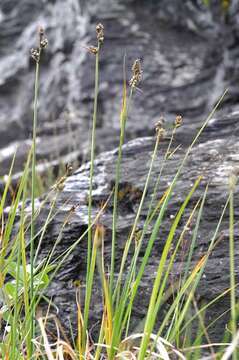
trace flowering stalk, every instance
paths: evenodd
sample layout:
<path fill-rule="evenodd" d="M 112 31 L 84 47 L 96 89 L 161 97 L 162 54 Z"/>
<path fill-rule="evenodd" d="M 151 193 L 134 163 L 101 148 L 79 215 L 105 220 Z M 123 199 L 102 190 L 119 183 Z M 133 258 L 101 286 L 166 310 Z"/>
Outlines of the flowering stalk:
<path fill-rule="evenodd" d="M 34 102 L 33 123 L 32 148 L 32 172 L 31 195 L 31 228 L 30 259 L 30 300 L 33 300 L 34 296 L 34 248 L 35 226 L 34 222 L 35 208 L 36 180 L 36 134 L 37 128 L 38 102 L 39 80 L 39 67 L 41 56 L 42 50 L 48 45 L 48 41 L 45 37 L 43 28 L 40 28 L 38 33 L 39 37 L 39 46 L 35 49 L 31 49 L 31 56 L 36 63 L 35 74 Z M 30 335 L 32 340 L 34 337 L 35 328 L 34 319 L 35 307 L 34 303 L 31 304 L 30 325 Z M 33 349 L 33 343 L 31 342 L 30 354 L 32 355 Z"/>
<path fill-rule="evenodd" d="M 95 80 L 94 101 L 94 105 L 92 125 L 91 144 L 90 170 L 90 179 L 88 201 L 88 235 L 87 258 L 87 267 L 86 284 L 88 284 L 89 279 L 91 276 L 92 269 L 91 266 L 93 260 L 91 255 L 92 251 L 92 226 L 91 228 L 92 220 L 92 203 L 93 181 L 94 170 L 95 148 L 96 127 L 97 117 L 98 100 L 99 84 L 99 55 L 101 46 L 104 40 L 104 27 L 101 23 L 96 26 L 97 48 L 92 46 L 88 48 L 91 53 L 95 55 Z M 84 311 L 84 321 L 82 339 L 82 349 L 85 349 L 86 340 L 87 336 L 87 331 L 89 311 L 92 287 L 86 286 L 85 304 Z"/>
<path fill-rule="evenodd" d="M 115 246 L 116 242 L 117 212 L 117 208 L 118 194 L 120 175 L 120 171 L 122 159 L 122 147 L 124 142 L 125 132 L 126 123 L 133 94 L 134 90 L 141 80 L 142 73 L 140 59 L 136 59 L 132 67 L 132 77 L 129 82 L 130 88 L 130 92 L 128 104 L 126 98 L 126 86 L 125 73 L 124 76 L 123 103 L 122 105 L 121 116 L 120 142 L 119 144 L 118 157 L 116 167 L 116 176 L 114 193 L 113 208 L 112 238 L 111 260 L 110 275 L 110 292 L 112 295 L 113 289 L 114 272 L 115 262 Z"/>

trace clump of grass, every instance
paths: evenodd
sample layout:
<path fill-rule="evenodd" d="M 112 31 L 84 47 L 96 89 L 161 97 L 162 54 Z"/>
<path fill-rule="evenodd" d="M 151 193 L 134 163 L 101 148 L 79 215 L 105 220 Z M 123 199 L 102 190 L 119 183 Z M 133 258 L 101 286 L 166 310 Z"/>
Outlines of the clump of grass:
<path fill-rule="evenodd" d="M 193 147 L 224 98 L 224 93 L 195 136 L 180 164 L 171 183 L 165 189 L 160 199 L 157 198 L 158 189 L 166 163 L 178 149 L 172 150 L 177 129 L 182 125 L 182 116 L 176 116 L 170 140 L 163 159 L 158 177 L 153 185 L 153 192 L 143 227 L 139 232 L 138 224 L 152 177 L 153 170 L 165 131 L 163 118 L 160 118 L 155 127 L 156 131 L 155 142 L 137 212 L 128 237 L 125 242 L 119 273 L 115 274 L 115 263 L 117 235 L 119 191 L 126 125 L 134 92 L 142 79 L 142 70 L 140 60 L 134 62 L 128 89 L 126 77 L 126 60 L 123 69 L 123 94 L 120 115 L 120 135 L 114 189 L 95 217 L 92 216 L 92 206 L 96 133 L 99 81 L 99 67 L 101 48 L 104 41 L 104 27 L 100 23 L 96 28 L 97 46 L 88 47 L 90 53 L 95 56 L 95 92 L 92 125 L 88 207 L 88 229 L 70 246 L 55 258 L 55 251 L 62 238 L 64 229 L 76 209 L 72 208 L 63 222 L 56 240 L 47 257 L 38 264 L 38 256 L 49 224 L 57 213 L 55 207 L 59 193 L 63 190 L 66 179 L 71 173 L 71 169 L 67 169 L 49 192 L 54 193 L 49 212 L 41 229 L 36 229 L 35 223 L 45 202 L 51 197 L 47 194 L 41 205 L 36 209 L 35 203 L 36 187 L 36 139 L 40 54 L 47 44 L 43 29 L 39 30 L 39 47 L 31 52 L 36 65 L 34 112 L 33 127 L 33 143 L 18 188 L 7 215 L 4 211 L 7 194 L 10 188 L 14 162 L 14 158 L 0 204 L 1 229 L 0 276 L 1 299 L 3 303 L 0 315 L 5 330 L 0 344 L 1 354 L 0 359 L 75 359 L 111 360 L 116 359 L 199 359 L 203 349 L 210 349 L 212 359 L 220 356 L 225 360 L 232 356 L 237 359 L 238 331 L 236 325 L 236 312 L 234 248 L 234 208 L 235 174 L 231 178 L 229 195 L 206 251 L 193 266 L 192 260 L 196 241 L 207 197 L 208 185 L 185 219 L 186 212 L 195 192 L 201 185 L 201 176 L 197 178 L 179 208 L 166 237 L 163 250 L 159 255 L 156 273 L 143 323 L 140 329 L 132 330 L 131 322 L 136 298 L 156 241 L 162 226 L 179 177 Z M 54 343 L 47 333 L 47 325 L 51 315 L 37 315 L 36 310 L 39 303 L 44 297 L 44 291 L 70 255 L 86 236 L 88 237 L 87 250 L 86 289 L 84 302 L 81 297 L 80 286 L 76 291 L 77 319 L 78 323 L 77 339 L 68 340 L 58 320 L 54 318 L 57 336 Z M 220 227 L 229 204 L 230 216 L 230 288 L 209 303 L 198 308 L 194 296 L 209 257 L 216 245 Z M 221 298 L 231 293 L 231 319 L 232 339 L 231 343 L 211 344 L 204 320 L 206 310 Z M 98 338 L 92 342 L 88 331 L 93 287 L 96 270 L 100 276 L 103 308 Z M 183 243 L 186 229 L 194 220 L 195 224 L 192 241 L 188 253 L 185 257 L 185 266 L 179 279 L 172 284 L 170 280 L 170 274 Z M 100 219 L 113 196 L 113 208 L 110 269 L 107 274 L 104 252 L 105 228 Z M 30 174 L 32 179 L 31 194 L 31 218 L 29 223 L 26 209 L 27 185 Z M 173 298 L 159 326 L 156 326 L 158 315 L 169 298 Z M 149 226 L 152 229 L 143 256 L 139 257 Z M 198 320 L 198 332 L 194 340 L 190 335 L 192 322 Z M 30 260 L 27 254 L 26 235 L 30 226 Z M 175 236 L 181 222 L 186 223 L 177 240 Z M 134 245 L 134 255 L 129 260 L 129 250 Z M 20 217 L 17 230 L 15 224 L 18 213 Z M 38 246 L 35 250 L 35 240 L 38 239 Z M 203 338 L 207 339 L 208 343 L 203 345 Z M 45 298 L 49 303 L 49 310 L 53 303 Z M 126 269 L 127 259 L 130 263 Z"/>

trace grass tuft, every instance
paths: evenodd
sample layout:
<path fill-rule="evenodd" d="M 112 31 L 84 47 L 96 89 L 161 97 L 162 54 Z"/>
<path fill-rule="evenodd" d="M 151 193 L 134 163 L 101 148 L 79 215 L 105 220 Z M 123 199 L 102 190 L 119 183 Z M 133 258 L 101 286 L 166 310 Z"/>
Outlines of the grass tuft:
<path fill-rule="evenodd" d="M 136 215 L 128 236 L 125 240 L 125 246 L 117 274 L 116 264 L 119 194 L 126 127 L 134 93 L 142 80 L 141 62 L 137 58 L 132 67 L 132 74 L 128 86 L 126 76 L 126 59 L 124 59 L 122 104 L 120 112 L 120 132 L 114 189 L 96 215 L 92 212 L 93 196 L 94 170 L 99 85 L 100 81 L 99 72 L 100 56 L 105 36 L 103 24 L 97 24 L 96 29 L 97 46 L 86 47 L 91 55 L 95 57 L 95 85 L 91 140 L 88 205 L 88 227 L 83 234 L 59 255 L 56 251 L 64 235 L 64 230 L 75 211 L 74 208 L 65 216 L 54 244 L 45 258 L 40 259 L 42 245 L 50 223 L 60 210 L 55 208 L 67 178 L 73 170 L 69 166 L 36 207 L 35 198 L 39 186 L 37 178 L 36 146 L 40 65 L 41 55 L 48 43 L 42 28 L 38 31 L 39 42 L 37 48 L 30 51 L 35 64 L 35 83 L 32 146 L 16 191 L 13 195 L 11 182 L 15 158 L 13 158 L 0 203 L 0 237 L 1 241 L 0 258 L 0 299 L 2 303 L 0 317 L 3 330 L 0 342 L 0 360 L 24 360 L 47 360 L 92 359 L 96 360 L 133 359 L 199 359 L 209 352 L 209 359 L 237 359 L 238 355 L 237 302 L 236 295 L 237 284 L 235 278 L 235 221 L 234 198 L 238 173 L 234 171 L 229 180 L 229 195 L 204 253 L 199 256 L 195 256 L 196 243 L 203 217 L 209 186 L 208 184 L 197 201 L 193 200 L 196 191 L 202 188 L 200 175 L 196 180 L 181 203 L 164 240 L 164 246 L 155 263 L 156 270 L 148 301 L 148 306 L 141 323 L 133 327 L 133 316 L 137 297 L 141 295 L 141 288 L 155 245 L 160 233 L 182 171 L 193 147 L 222 102 L 227 90 L 221 97 L 195 136 L 175 172 L 172 182 L 164 189 L 164 193 L 158 197 L 159 185 L 164 174 L 165 166 L 179 148 L 174 148 L 174 139 L 177 129 L 183 125 L 182 116 L 176 116 L 169 142 L 161 163 L 159 175 L 154 184 L 152 175 L 165 132 L 163 117 L 155 125 L 156 135 L 145 182 Z M 69 328 L 73 339 L 68 339 L 64 328 L 57 317 L 51 315 L 51 308 L 55 306 L 51 299 L 46 298 L 45 291 L 71 254 L 87 236 L 87 254 L 85 298 L 82 299 L 81 284 L 76 285 L 76 309 L 77 329 Z M 198 307 L 195 294 L 210 256 L 220 240 L 219 231 L 228 208 L 229 210 L 230 287 L 210 302 Z M 230 322 L 223 338 L 231 337 L 230 341 L 211 343 L 209 331 L 225 313 L 221 314 L 208 325 L 207 320 L 207 310 L 229 294 L 232 303 L 226 313 L 230 313 Z M 97 280 L 101 285 L 102 311 L 98 329 L 92 333 L 90 318 L 93 311 L 92 296 Z M 113 209 L 111 243 L 111 256 L 109 264 L 105 261 L 105 240 L 106 229 L 101 216 L 113 200 Z M 36 223 L 46 202 L 51 204 L 43 226 L 37 228 Z M 175 280 L 170 276 L 173 272 L 175 264 L 180 257 L 185 265 L 181 270 L 179 278 Z M 187 254 L 185 253 L 184 242 L 188 227 L 193 227 L 192 240 Z M 31 178 L 31 203 L 30 220 L 27 201 L 29 178 Z M 139 228 L 142 212 L 147 203 L 148 208 L 142 228 Z M 49 305 L 46 314 L 41 313 L 39 305 L 43 300 Z M 145 200 L 151 184 L 153 188 L 149 205 Z M 54 323 L 55 334 L 49 331 L 49 321 Z M 10 192 L 12 201 L 6 212 L 6 203 Z M 192 330 L 196 323 L 198 329 L 194 335 Z M 142 256 L 143 243 L 146 247 Z M 133 248 L 133 256 L 128 256 Z M 74 339 L 74 330 L 78 333 Z M 150 236 L 146 238 L 150 228 Z"/>

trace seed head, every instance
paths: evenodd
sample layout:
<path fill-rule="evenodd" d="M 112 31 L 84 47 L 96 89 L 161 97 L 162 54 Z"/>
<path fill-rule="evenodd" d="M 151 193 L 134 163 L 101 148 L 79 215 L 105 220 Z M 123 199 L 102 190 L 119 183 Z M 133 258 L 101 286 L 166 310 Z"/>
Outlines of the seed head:
<path fill-rule="evenodd" d="M 175 119 L 175 127 L 180 127 L 182 125 L 183 119 L 181 115 L 177 115 Z"/>
<path fill-rule="evenodd" d="M 41 49 L 46 48 L 48 44 L 48 42 L 47 38 L 43 38 L 45 39 L 41 40 L 40 45 Z"/>
<path fill-rule="evenodd" d="M 166 132 L 165 129 L 162 128 L 158 130 L 157 133 L 157 137 L 160 139 L 164 138 Z"/>
<path fill-rule="evenodd" d="M 98 53 L 98 48 L 93 46 L 90 46 L 86 48 L 90 51 L 89 52 L 95 55 Z"/>
<path fill-rule="evenodd" d="M 97 39 L 99 43 L 103 43 L 104 41 L 104 27 L 100 22 L 96 27 L 96 31 Z"/>
<path fill-rule="evenodd" d="M 43 28 L 44 27 L 40 27 L 38 31 L 39 37 L 39 48 L 41 49 L 45 48 L 48 44 L 48 41 L 46 37 L 45 36 L 45 32 Z"/>
<path fill-rule="evenodd" d="M 63 176 L 58 180 L 57 181 L 54 185 L 53 188 L 58 191 L 62 191 L 63 190 L 65 186 L 65 182 L 67 177 L 65 176 Z"/>
<path fill-rule="evenodd" d="M 46 37 L 45 38 L 45 33 L 43 28 L 41 26 L 39 29 L 39 48 L 42 49 L 46 48 L 48 44 L 48 41 Z"/>
<path fill-rule="evenodd" d="M 69 212 L 74 213 L 76 210 L 76 205 L 72 205 L 72 206 L 69 211 Z"/>
<path fill-rule="evenodd" d="M 39 49 L 36 49 L 32 48 L 31 51 L 31 57 L 32 57 L 34 61 L 38 63 L 40 60 L 40 53 Z"/>
<path fill-rule="evenodd" d="M 45 36 L 44 30 L 41 26 L 38 31 L 39 39 L 39 46 L 35 49 L 31 49 L 31 56 L 34 60 L 35 62 L 39 63 L 41 55 L 41 53 L 42 49 L 46 48 L 48 44 L 48 41 L 46 37 Z"/>
<path fill-rule="evenodd" d="M 136 59 L 132 67 L 132 78 L 130 79 L 129 86 L 133 88 L 137 86 L 141 80 L 142 76 L 142 72 L 140 59 Z"/>
<path fill-rule="evenodd" d="M 160 138 L 164 137 L 165 133 L 165 131 L 164 127 L 165 121 L 163 117 L 161 115 L 159 119 L 156 123 L 155 126 L 155 130 L 158 137 Z"/>
<path fill-rule="evenodd" d="M 235 167 L 232 171 L 229 177 L 229 189 L 232 191 L 234 191 L 236 187 L 237 181 L 238 183 L 239 172 L 239 168 L 237 167 Z"/>
<path fill-rule="evenodd" d="M 165 122 L 165 118 L 164 120 L 163 116 L 160 116 L 159 120 L 156 122 L 155 127 L 156 132 L 157 132 L 162 129 L 164 128 Z"/>

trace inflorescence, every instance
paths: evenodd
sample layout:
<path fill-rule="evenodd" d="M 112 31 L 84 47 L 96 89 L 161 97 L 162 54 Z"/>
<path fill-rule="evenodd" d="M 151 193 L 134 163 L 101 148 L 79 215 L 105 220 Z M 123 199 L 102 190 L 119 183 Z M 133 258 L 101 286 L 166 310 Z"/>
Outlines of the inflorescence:
<path fill-rule="evenodd" d="M 35 62 L 39 63 L 41 55 L 42 50 L 47 47 L 48 43 L 48 41 L 46 37 L 45 38 L 45 33 L 43 28 L 41 26 L 38 31 L 39 39 L 39 45 L 38 47 L 34 49 L 33 47 L 31 50 L 31 56 L 35 61 Z"/>
<path fill-rule="evenodd" d="M 142 76 L 142 71 L 140 59 L 136 59 L 132 67 L 132 77 L 129 82 L 130 87 L 134 88 L 140 83 Z"/>

